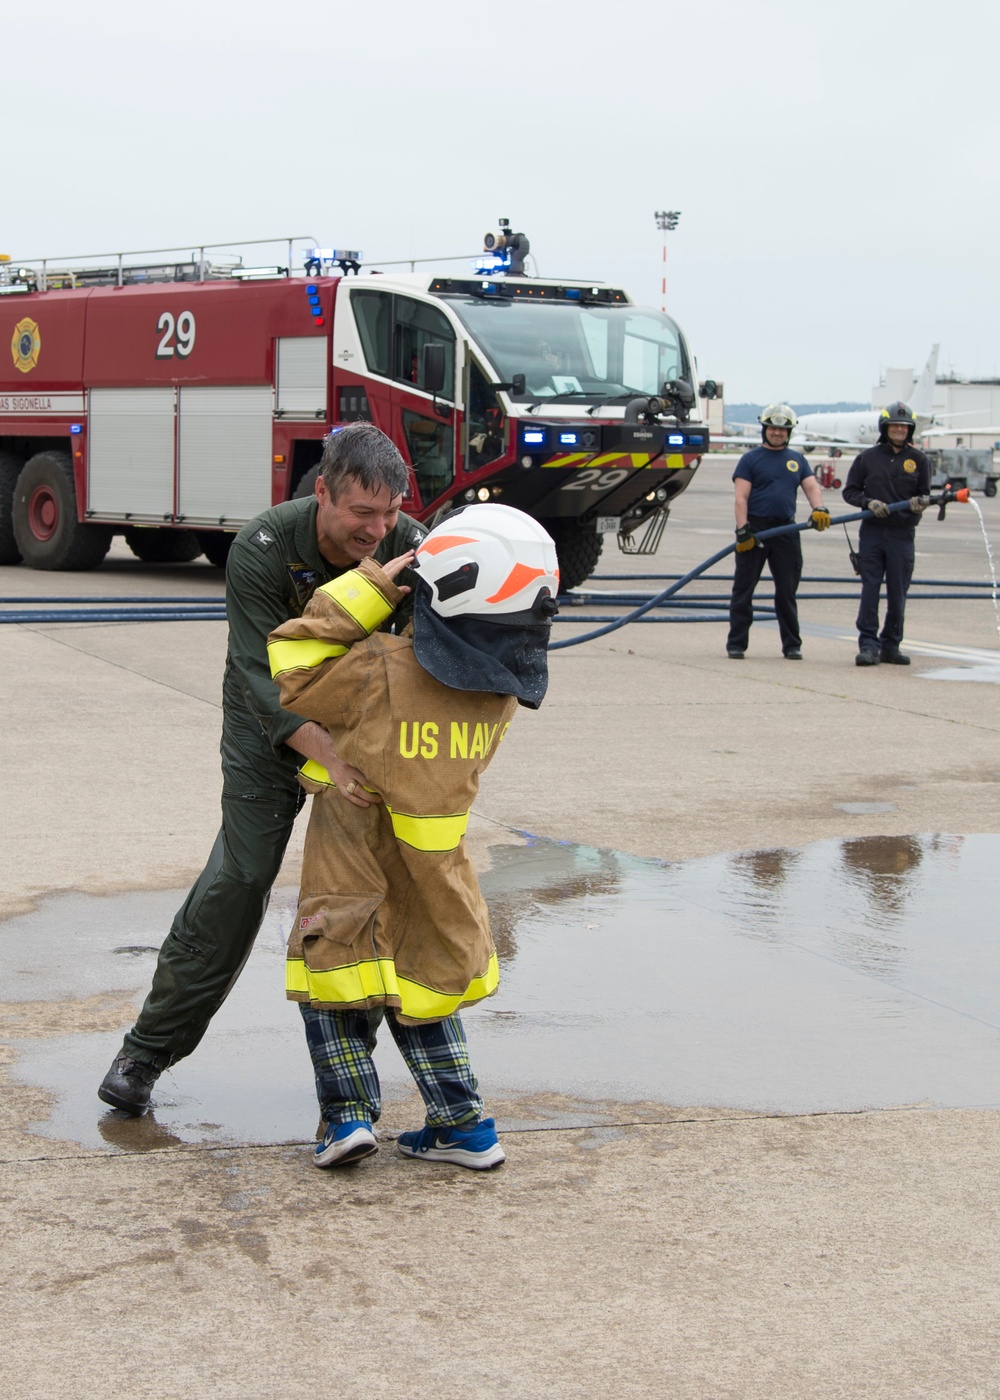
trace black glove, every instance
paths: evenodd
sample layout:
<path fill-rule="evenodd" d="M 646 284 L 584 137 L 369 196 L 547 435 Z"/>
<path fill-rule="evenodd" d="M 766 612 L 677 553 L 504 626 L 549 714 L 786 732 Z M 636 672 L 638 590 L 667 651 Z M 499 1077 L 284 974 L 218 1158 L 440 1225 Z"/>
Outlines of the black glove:
<path fill-rule="evenodd" d="M 736 538 L 736 552 L 741 553 L 746 552 L 754 548 L 756 542 L 750 526 L 745 524 L 736 528 L 735 534 Z"/>
<path fill-rule="evenodd" d="M 883 501 L 876 499 L 872 499 L 867 502 L 867 508 L 873 516 L 879 519 L 887 519 L 890 513 L 888 505 Z"/>
<path fill-rule="evenodd" d="M 930 503 L 930 497 L 921 495 L 910 498 L 909 507 L 910 511 L 920 516 Z"/>
<path fill-rule="evenodd" d="M 826 508 L 821 506 L 812 510 L 810 517 L 811 524 L 817 531 L 822 531 L 828 528 L 831 523 L 830 513 Z"/>

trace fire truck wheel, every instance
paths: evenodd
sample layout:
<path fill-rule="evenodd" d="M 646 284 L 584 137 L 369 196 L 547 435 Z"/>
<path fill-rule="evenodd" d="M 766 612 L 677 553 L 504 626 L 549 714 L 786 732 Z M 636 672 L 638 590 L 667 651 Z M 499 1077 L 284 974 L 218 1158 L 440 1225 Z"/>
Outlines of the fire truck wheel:
<path fill-rule="evenodd" d="M 0 452 L 0 565 L 17 565 L 22 557 L 14 536 L 12 512 L 14 492 L 17 479 L 23 465 L 23 460 L 7 452 Z"/>
<path fill-rule="evenodd" d="M 125 542 L 133 554 L 144 563 L 188 563 L 199 557 L 202 552 L 202 546 L 195 531 L 167 527 L 141 528 L 135 527 L 124 532 Z"/>
<path fill-rule="evenodd" d="M 224 568 L 227 560 L 230 549 L 235 538 L 235 534 L 221 531 L 200 531 L 197 536 L 201 548 L 209 563 L 218 568 Z"/>
<path fill-rule="evenodd" d="M 984 487 L 984 496 L 989 497 L 995 497 L 997 494 L 997 481 L 994 479 L 987 478 Z"/>
<path fill-rule="evenodd" d="M 597 564 L 603 548 L 603 535 L 592 531 L 585 531 L 574 521 L 544 520 L 540 521 L 551 535 L 556 545 L 560 574 L 560 585 L 563 590 L 575 587 L 582 583 L 590 576 Z"/>
<path fill-rule="evenodd" d="M 96 567 L 104 558 L 111 544 L 113 529 L 102 525 L 83 523 L 77 521 L 74 479 L 71 459 L 67 453 L 51 451 L 40 453 L 30 459 L 17 479 L 13 503 L 13 529 L 16 542 L 25 562 L 31 567 L 42 570 L 86 570 Z"/>

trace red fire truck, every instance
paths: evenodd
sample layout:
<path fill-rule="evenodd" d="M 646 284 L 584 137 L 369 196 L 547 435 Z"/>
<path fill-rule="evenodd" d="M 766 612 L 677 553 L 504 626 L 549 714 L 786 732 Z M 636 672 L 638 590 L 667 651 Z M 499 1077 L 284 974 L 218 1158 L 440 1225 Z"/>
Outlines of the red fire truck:
<path fill-rule="evenodd" d="M 557 542 L 565 587 L 583 582 L 598 561 L 604 533 L 614 532 L 630 552 L 650 553 L 657 545 L 673 499 L 687 486 L 708 446 L 708 428 L 690 417 L 696 401 L 693 358 L 676 323 L 609 285 L 525 276 L 527 239 L 504 226 L 487 240 L 489 266 L 460 276 L 363 272 L 358 253 L 310 249 L 304 276 L 285 269 L 213 265 L 204 258 L 153 265 L 117 256 L 113 266 L 53 269 L 49 264 L 0 264 L 0 560 L 43 569 L 88 569 L 100 563 L 117 533 L 145 561 L 224 560 L 234 533 L 263 508 L 311 491 L 325 434 L 353 420 L 371 419 L 394 439 L 412 469 L 404 510 L 429 522 L 462 502 L 496 500 L 524 509 L 543 522 Z"/>

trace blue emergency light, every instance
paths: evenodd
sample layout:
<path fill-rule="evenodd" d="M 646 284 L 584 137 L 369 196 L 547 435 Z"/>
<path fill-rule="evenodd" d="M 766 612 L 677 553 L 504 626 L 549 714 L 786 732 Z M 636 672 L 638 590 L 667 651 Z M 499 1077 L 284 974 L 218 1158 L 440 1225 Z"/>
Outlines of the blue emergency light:
<path fill-rule="evenodd" d="M 574 432 L 560 432 L 559 437 L 560 444 L 565 446 L 578 444 L 579 438 L 578 433 Z"/>
<path fill-rule="evenodd" d="M 667 435 L 667 446 L 683 446 L 685 442 L 684 434 L 672 433 Z"/>
<path fill-rule="evenodd" d="M 70 427 L 71 434 L 80 434 L 82 431 L 82 424 L 72 424 Z"/>
<path fill-rule="evenodd" d="M 523 434 L 523 442 L 527 445 L 540 445 L 544 444 L 546 435 L 543 430 L 528 430 L 526 429 Z"/>

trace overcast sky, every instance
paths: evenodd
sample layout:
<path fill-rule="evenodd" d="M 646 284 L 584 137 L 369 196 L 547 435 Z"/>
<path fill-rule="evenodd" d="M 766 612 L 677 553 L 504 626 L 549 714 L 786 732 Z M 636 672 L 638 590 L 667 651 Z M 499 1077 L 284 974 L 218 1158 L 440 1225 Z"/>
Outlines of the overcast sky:
<path fill-rule="evenodd" d="M 804 0 L 719 0 L 685 5 L 632 1 L 489 5 L 371 0 L 365 5 L 135 4 L 49 0 L 42 14 L 24 6 L 3 22 L 7 68 L 17 54 L 0 175 L 0 251 L 23 257 L 304 233 L 381 258 L 475 252 L 499 215 L 529 235 L 540 274 L 589 277 L 623 285 L 638 299 L 659 306 L 662 244 L 654 210 L 683 211 L 668 245 L 668 308 L 687 332 L 702 375 L 723 379 L 728 400 L 867 400 L 882 367 L 924 364 L 932 341 L 941 341 L 941 369 L 972 375 L 1000 374 L 998 11 L 970 0 L 847 0 L 821 5 Z"/>

